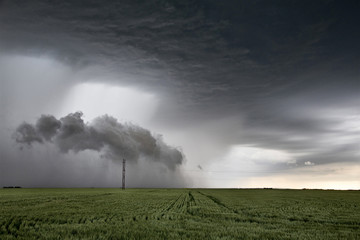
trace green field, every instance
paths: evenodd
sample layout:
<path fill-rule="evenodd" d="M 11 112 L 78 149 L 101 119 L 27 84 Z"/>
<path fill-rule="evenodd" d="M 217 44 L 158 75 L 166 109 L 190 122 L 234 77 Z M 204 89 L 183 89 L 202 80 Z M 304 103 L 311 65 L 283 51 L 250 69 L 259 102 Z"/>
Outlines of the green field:
<path fill-rule="evenodd" d="M 117 189 L 0 189 L 0 239 L 161 239 L 344 239 L 360 239 L 360 191 L 287 190 L 255 189 L 226 190 L 220 189 L 131 189 L 123 190 Z"/>

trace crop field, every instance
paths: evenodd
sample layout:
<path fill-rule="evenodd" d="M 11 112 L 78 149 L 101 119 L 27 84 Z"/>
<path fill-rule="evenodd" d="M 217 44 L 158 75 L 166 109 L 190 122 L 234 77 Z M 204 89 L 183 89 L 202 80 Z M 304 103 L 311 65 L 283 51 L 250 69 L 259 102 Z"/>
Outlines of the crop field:
<path fill-rule="evenodd" d="M 360 239 L 360 191 L 287 190 L 261 189 L 125 189 L 0 189 L 0 239 L 313 239 Z"/>

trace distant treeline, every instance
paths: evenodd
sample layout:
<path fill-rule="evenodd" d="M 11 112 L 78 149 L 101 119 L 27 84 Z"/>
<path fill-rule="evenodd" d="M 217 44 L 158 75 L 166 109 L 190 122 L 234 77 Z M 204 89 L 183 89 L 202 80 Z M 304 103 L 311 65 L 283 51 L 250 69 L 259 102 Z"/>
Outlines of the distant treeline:
<path fill-rule="evenodd" d="M 21 186 L 3 186 L 3 188 L 21 188 Z"/>

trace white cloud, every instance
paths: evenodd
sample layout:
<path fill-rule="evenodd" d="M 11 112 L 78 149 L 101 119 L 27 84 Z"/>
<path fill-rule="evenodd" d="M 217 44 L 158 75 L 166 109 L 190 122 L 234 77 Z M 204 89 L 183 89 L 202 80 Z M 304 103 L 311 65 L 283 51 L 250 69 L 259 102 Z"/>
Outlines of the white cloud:
<path fill-rule="evenodd" d="M 312 166 L 316 164 L 310 161 L 306 161 L 304 164 L 304 165 L 308 166 Z"/>

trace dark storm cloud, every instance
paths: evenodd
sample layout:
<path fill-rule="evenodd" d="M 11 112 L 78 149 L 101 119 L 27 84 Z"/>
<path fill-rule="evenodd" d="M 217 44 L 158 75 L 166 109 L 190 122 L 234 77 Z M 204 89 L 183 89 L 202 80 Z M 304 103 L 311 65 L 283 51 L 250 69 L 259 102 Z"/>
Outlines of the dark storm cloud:
<path fill-rule="evenodd" d="M 81 112 L 75 112 L 57 120 L 54 116 L 48 115 L 42 115 L 35 124 L 36 127 L 30 124 L 26 123 L 21 124 L 17 129 L 14 135 L 17 142 L 29 145 L 36 142 L 41 143 L 46 141 L 53 142 L 62 152 L 66 153 L 73 150 L 76 153 L 80 151 L 91 150 L 102 152 L 104 157 L 111 159 L 115 161 L 120 161 L 124 158 L 131 161 L 137 161 L 141 156 L 148 160 L 161 162 L 172 170 L 183 163 L 183 155 L 178 149 L 171 147 L 164 143 L 160 135 L 154 136 L 148 130 L 132 124 L 121 124 L 114 118 L 106 115 L 95 119 L 92 123 L 87 124 L 83 121 Z"/>
<path fill-rule="evenodd" d="M 29 145 L 30 145 L 34 142 L 38 142 L 42 143 L 43 141 L 41 137 L 38 133 L 33 125 L 27 123 L 23 123 L 17 128 L 16 133 L 16 141 L 21 143 L 25 143 Z"/>
<path fill-rule="evenodd" d="M 328 104 L 318 103 L 314 102 L 310 107 L 305 104 L 314 96 L 304 95 L 305 100 L 299 102 L 303 105 L 290 104 L 280 112 L 274 109 L 271 115 L 267 109 L 248 116 L 245 122 L 246 129 L 243 129 L 239 134 L 239 144 L 246 144 L 267 149 L 276 149 L 285 151 L 296 155 L 295 159 L 299 165 L 309 161 L 313 163 L 320 164 L 339 162 L 359 162 L 360 132 L 357 126 L 359 123 L 359 114 L 357 110 L 357 104 L 351 101 L 356 96 L 344 96 L 341 101 L 338 97 L 336 105 L 332 104 L 330 100 Z M 331 113 L 325 113 L 331 109 Z"/>
<path fill-rule="evenodd" d="M 315 3 L 308 1 L 271 2 L 267 1 L 230 1 L 226 3 L 215 1 L 109 1 L 64 1 L 57 3 L 46 1 L 5 1 L 0 19 L 4 38 L 1 45 L 5 48 L 13 50 L 19 48 L 31 49 L 40 53 L 49 51 L 64 60 L 74 61 L 80 64 L 95 63 L 105 64 L 111 69 L 119 68 L 123 72 L 142 76 L 142 84 L 150 83 L 161 87 L 165 85 L 169 89 L 180 88 L 181 94 L 191 100 L 190 104 L 211 104 L 215 96 L 222 96 L 225 105 L 234 100 L 242 100 L 242 105 L 249 105 L 254 99 L 265 98 L 292 88 L 307 87 L 297 75 L 305 75 L 316 70 L 321 76 L 328 75 L 329 71 L 343 75 L 344 69 L 351 75 L 360 72 L 348 63 L 359 60 L 356 49 L 359 35 L 355 25 L 359 20 L 355 11 L 357 3 L 342 3 L 335 1 L 320 1 Z M 310 77 L 313 85 L 322 84 L 324 79 Z M 327 84 L 333 84 L 333 80 L 327 80 Z"/>
<path fill-rule="evenodd" d="M 263 148 L 280 150 L 293 154 L 303 154 L 296 159 L 300 163 L 311 161 L 317 164 L 341 161 L 357 161 L 356 149 L 360 134 L 353 129 L 347 130 L 337 127 L 346 121 L 348 115 L 358 115 L 358 95 L 360 88 L 360 30 L 360 16 L 357 12 L 360 6 L 359 1 L 211 1 L 164 1 L 160 0 L 146 1 L 63 1 L 59 2 L 40 0 L 32 1 L 8 0 L 2 2 L 0 10 L 0 50 L 7 54 L 48 55 L 69 65 L 75 69 L 92 66 L 92 73 L 102 79 L 111 76 L 114 84 L 124 84 L 149 89 L 160 95 L 162 101 L 154 120 L 160 127 L 184 130 L 197 127 L 207 134 L 203 146 L 211 141 L 224 150 L 230 145 L 247 144 Z M 111 125 L 111 118 L 99 120 L 87 125 L 74 116 L 58 119 L 50 119 L 46 116 L 35 125 L 23 124 L 18 130 L 23 136 L 17 140 L 27 143 L 53 140 L 62 151 L 88 149 L 108 149 L 107 153 L 111 156 L 127 149 L 133 149 L 133 141 L 124 141 L 120 147 L 116 143 L 118 128 Z M 130 137 L 136 142 L 151 142 L 149 135 L 143 133 Z M 158 157 L 179 159 L 175 153 L 159 151 Z M 81 145 L 74 136 L 71 144 L 67 140 L 69 135 L 81 137 Z M 151 146 L 143 145 L 141 150 L 150 155 Z M 327 115 L 322 109 L 331 109 L 338 113 Z M 128 155 L 136 159 L 137 152 L 129 151 Z M 208 124 L 217 121 L 228 125 Z M 343 114 L 342 109 L 350 110 Z"/>
<path fill-rule="evenodd" d="M 359 162 L 360 156 L 359 148 L 359 144 L 356 144 L 353 143 L 349 144 L 341 144 L 333 148 L 334 149 L 325 148 L 321 150 L 317 149 L 317 152 L 312 153 L 312 154 L 300 157 L 297 160 L 298 164 L 303 164 L 307 162 L 311 162 L 318 165 L 329 163 L 344 162 Z M 357 141 L 360 140 L 358 137 Z"/>
<path fill-rule="evenodd" d="M 54 116 L 48 115 L 42 115 L 38 120 L 36 124 L 36 128 L 37 130 L 45 140 L 50 141 L 51 139 L 57 132 L 61 126 L 61 121 L 57 120 Z"/>

